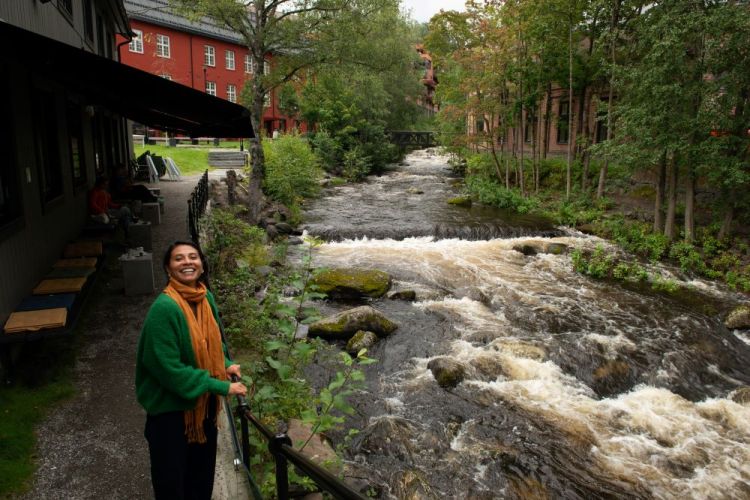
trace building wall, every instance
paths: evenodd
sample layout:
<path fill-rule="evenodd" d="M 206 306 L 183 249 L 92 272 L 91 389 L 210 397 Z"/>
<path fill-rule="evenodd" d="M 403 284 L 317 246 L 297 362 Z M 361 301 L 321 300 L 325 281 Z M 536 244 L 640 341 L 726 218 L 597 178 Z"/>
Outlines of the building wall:
<path fill-rule="evenodd" d="M 27 296 L 60 256 L 64 245 L 79 235 L 87 218 L 87 194 L 97 174 L 113 167 L 112 163 L 126 157 L 126 139 L 121 118 L 87 105 L 84 98 L 78 96 L 75 89 L 66 89 L 36 73 L 33 67 L 5 57 L 0 51 L 0 115 L 4 116 L 0 130 L 0 143 L 3 153 L 0 157 L 0 193 L 0 324 L 4 324 L 8 317 L 23 297 Z M 77 15 L 72 21 L 57 10 L 57 2 L 44 3 L 29 1 L 0 2 L 0 17 L 10 23 L 73 45 L 92 49 L 81 41 Z M 51 153 L 55 161 L 46 163 L 52 165 L 59 191 L 46 202 L 42 190 L 44 169 L 40 151 Z M 74 146 L 77 150 L 82 175 L 74 179 Z M 74 1 L 74 13 L 81 13 L 82 0 Z M 44 99 L 44 119 L 40 119 L 41 96 L 50 96 Z M 18 203 L 8 203 L 4 197 L 9 194 Z M 9 205 L 15 210 L 9 215 L 4 211 Z M 81 128 L 71 126 L 71 121 L 78 121 Z M 112 23 L 107 23 L 109 32 L 115 31 Z"/>
<path fill-rule="evenodd" d="M 216 83 L 216 96 L 228 100 L 227 88 L 230 83 L 236 87 L 236 102 L 241 103 L 241 95 L 246 81 L 252 78 L 252 74 L 245 72 L 245 57 L 249 52 L 245 46 L 146 22 L 138 20 L 131 20 L 131 28 L 143 32 L 143 53 L 134 52 L 129 45 L 123 45 L 120 49 L 120 56 L 123 63 L 159 76 L 168 75 L 172 80 L 205 93 L 207 81 Z M 263 118 L 266 132 L 270 135 L 274 128 L 290 130 L 298 126 L 293 118 L 282 116 L 278 109 L 278 101 L 277 90 L 272 90 L 270 100 L 271 106 L 264 109 Z M 170 40 L 170 58 L 157 56 L 157 35 L 167 35 Z M 206 45 L 214 47 L 215 57 L 215 66 L 205 66 L 205 49 Z M 229 50 L 235 53 L 235 70 L 226 69 L 225 53 Z M 306 126 L 302 123 L 299 128 L 305 132 Z M 266 57 L 272 63 L 271 55 Z"/>

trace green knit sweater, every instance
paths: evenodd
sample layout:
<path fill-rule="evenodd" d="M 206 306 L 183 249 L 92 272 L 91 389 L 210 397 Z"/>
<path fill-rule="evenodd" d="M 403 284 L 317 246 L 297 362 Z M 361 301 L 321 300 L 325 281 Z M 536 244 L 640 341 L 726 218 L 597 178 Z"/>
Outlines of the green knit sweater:
<path fill-rule="evenodd" d="M 140 336 L 137 353 L 135 381 L 137 399 L 149 415 L 154 415 L 172 411 L 184 411 L 194 408 L 198 397 L 207 392 L 220 395 L 227 395 L 230 385 L 229 381 L 212 378 L 208 371 L 197 367 L 188 326 L 185 316 L 177 303 L 163 292 L 154 302 L 148 313 Z M 213 295 L 208 291 L 207 297 L 215 318 L 219 322 L 218 314 Z M 225 357 L 225 366 L 232 363 Z"/>

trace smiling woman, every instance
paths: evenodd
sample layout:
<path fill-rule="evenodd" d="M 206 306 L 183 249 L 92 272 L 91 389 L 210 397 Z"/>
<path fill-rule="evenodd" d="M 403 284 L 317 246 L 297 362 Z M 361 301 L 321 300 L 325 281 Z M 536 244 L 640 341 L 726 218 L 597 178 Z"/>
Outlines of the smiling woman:
<path fill-rule="evenodd" d="M 240 367 L 229 360 L 221 337 L 218 313 L 213 296 L 207 287 L 206 259 L 194 242 L 178 241 L 168 247 L 163 260 L 165 271 L 169 278 L 168 284 L 149 310 L 138 345 L 135 382 L 138 401 L 147 412 L 145 435 L 149 445 L 152 482 L 156 499 L 173 499 L 192 498 L 209 500 L 212 494 L 217 442 L 217 416 L 221 409 L 220 396 L 247 394 L 244 384 L 228 382 L 232 375 L 241 376 Z"/>

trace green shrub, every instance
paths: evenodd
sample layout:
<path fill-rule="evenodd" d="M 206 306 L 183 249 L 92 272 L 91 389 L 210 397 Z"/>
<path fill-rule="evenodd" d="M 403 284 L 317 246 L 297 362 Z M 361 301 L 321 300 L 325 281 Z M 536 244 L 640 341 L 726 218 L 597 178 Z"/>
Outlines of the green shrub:
<path fill-rule="evenodd" d="M 238 260 L 244 260 L 247 265 L 257 266 L 267 263 L 268 257 L 265 247 L 266 235 L 262 229 L 256 226 L 252 226 L 241 218 L 243 207 L 234 207 L 229 209 L 214 209 L 206 219 L 209 238 L 205 249 L 212 272 L 219 273 L 236 268 Z"/>
<path fill-rule="evenodd" d="M 691 244 L 684 242 L 678 242 L 673 244 L 669 252 L 669 257 L 676 260 L 679 264 L 681 269 L 686 272 L 695 272 L 699 274 L 705 274 L 706 270 L 706 266 L 703 257 L 697 249 Z"/>
<path fill-rule="evenodd" d="M 466 179 L 466 187 L 469 193 L 475 198 L 482 203 L 500 208 L 511 210 L 521 213 L 528 213 L 538 207 L 538 200 L 530 197 L 523 197 L 518 191 L 506 189 L 505 186 L 494 180 L 475 175 L 469 175 Z"/>
<path fill-rule="evenodd" d="M 324 131 L 313 134 L 310 142 L 314 152 L 316 153 L 324 170 L 331 173 L 337 173 L 342 157 L 341 145 L 326 132 Z"/>
<path fill-rule="evenodd" d="M 264 189 L 272 198 L 290 207 L 298 205 L 302 198 L 316 196 L 320 191 L 319 181 L 322 176 L 318 158 L 311 148 L 308 141 L 299 136 L 290 134 L 281 136 L 275 140 L 263 142 L 266 171 Z"/>
<path fill-rule="evenodd" d="M 361 148 L 358 146 L 344 153 L 342 171 L 344 177 L 351 182 L 358 182 L 364 180 L 370 171 L 370 158 L 366 156 Z"/>

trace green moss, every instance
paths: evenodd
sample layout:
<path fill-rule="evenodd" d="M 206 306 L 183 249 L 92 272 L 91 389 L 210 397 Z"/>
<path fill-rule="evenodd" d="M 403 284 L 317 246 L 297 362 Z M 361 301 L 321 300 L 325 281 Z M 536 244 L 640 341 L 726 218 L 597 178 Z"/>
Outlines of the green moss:
<path fill-rule="evenodd" d="M 470 197 L 462 196 L 458 196 L 460 197 L 456 197 L 448 199 L 447 202 L 449 204 L 458 206 L 469 207 L 472 205 L 472 201 Z"/>
<path fill-rule="evenodd" d="M 391 278 L 387 273 L 376 270 L 352 269 L 330 269 L 316 275 L 313 282 L 319 292 L 324 293 L 332 297 L 360 297 L 364 296 L 375 298 L 383 296 L 391 286 Z"/>

